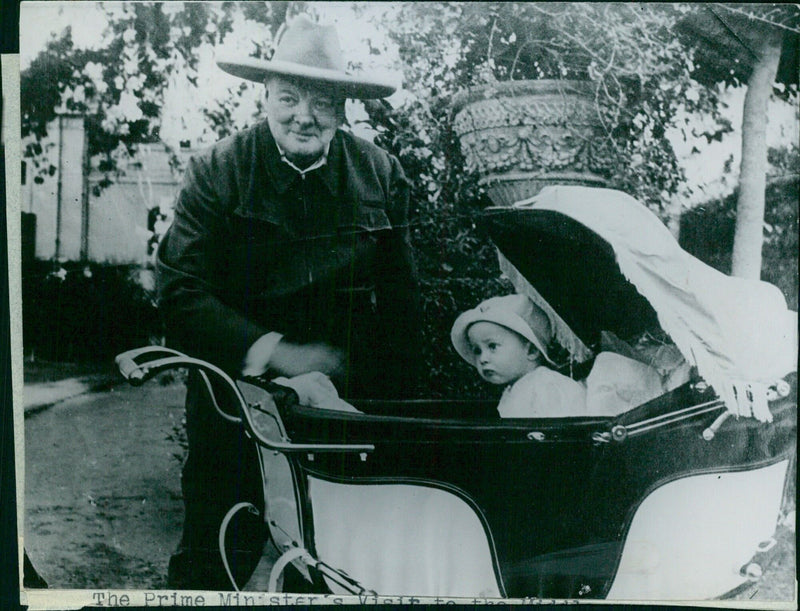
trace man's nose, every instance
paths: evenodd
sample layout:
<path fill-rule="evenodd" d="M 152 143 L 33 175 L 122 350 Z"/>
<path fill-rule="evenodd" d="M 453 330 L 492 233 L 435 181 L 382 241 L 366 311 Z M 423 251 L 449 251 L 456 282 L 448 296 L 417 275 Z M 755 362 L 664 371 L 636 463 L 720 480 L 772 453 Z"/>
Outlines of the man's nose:
<path fill-rule="evenodd" d="M 313 123 L 314 119 L 311 110 L 311 105 L 310 100 L 305 99 L 301 99 L 297 105 L 295 111 L 294 120 L 300 124 L 306 124 Z"/>

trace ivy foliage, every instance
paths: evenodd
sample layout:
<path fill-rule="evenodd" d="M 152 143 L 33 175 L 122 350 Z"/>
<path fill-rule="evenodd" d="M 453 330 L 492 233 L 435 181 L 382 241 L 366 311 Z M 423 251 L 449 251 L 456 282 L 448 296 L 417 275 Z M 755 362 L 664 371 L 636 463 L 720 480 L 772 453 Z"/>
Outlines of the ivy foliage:
<path fill-rule="evenodd" d="M 692 50 L 673 35 L 675 24 L 696 7 L 686 5 L 603 3 L 451 2 L 447 3 L 405 3 L 384 25 L 399 50 L 406 80 L 405 88 L 414 94 L 416 102 L 398 110 L 427 132 L 449 128 L 453 96 L 466 89 L 511 80 L 534 79 L 583 79 L 591 84 L 598 116 L 605 127 L 603 136 L 610 143 L 614 158 L 609 160 L 608 186 L 626 191 L 658 213 L 665 214 L 665 204 L 674 195 L 688 195 L 686 184 L 668 133 L 685 126 L 693 113 L 707 115 L 710 134 L 716 139 L 731 130 L 731 125 L 720 117 L 718 90 L 698 84 L 690 75 L 695 68 Z M 444 156 L 463 174 L 463 163 L 456 154 L 444 152 Z M 440 144 L 457 147 L 445 139 Z"/>

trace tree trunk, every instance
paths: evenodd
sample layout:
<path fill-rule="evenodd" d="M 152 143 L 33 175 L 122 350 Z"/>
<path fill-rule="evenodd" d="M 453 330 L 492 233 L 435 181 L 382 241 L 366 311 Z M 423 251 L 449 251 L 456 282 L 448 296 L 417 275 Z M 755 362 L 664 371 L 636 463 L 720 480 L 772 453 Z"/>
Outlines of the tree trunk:
<path fill-rule="evenodd" d="M 758 54 L 749 80 L 743 108 L 742 135 L 742 154 L 740 172 L 740 184 L 732 260 L 732 275 L 760 280 L 767 164 L 766 128 L 768 119 L 767 109 L 781 53 L 781 35 L 765 33 L 756 50 Z"/>

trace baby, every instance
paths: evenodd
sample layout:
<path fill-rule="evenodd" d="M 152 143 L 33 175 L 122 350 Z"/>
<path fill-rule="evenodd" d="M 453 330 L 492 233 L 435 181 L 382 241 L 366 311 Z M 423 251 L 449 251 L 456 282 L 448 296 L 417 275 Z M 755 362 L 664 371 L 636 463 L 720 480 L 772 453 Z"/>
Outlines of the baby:
<path fill-rule="evenodd" d="M 583 385 L 549 368 L 553 363 L 547 353 L 547 346 L 552 340 L 551 324 L 544 311 L 522 294 L 486 299 L 474 309 L 464 312 L 455 320 L 451 333 L 452 342 L 459 355 L 476 368 L 483 379 L 493 384 L 507 386 L 498 406 L 499 416 L 507 418 L 561 417 L 586 415 L 586 392 Z"/>

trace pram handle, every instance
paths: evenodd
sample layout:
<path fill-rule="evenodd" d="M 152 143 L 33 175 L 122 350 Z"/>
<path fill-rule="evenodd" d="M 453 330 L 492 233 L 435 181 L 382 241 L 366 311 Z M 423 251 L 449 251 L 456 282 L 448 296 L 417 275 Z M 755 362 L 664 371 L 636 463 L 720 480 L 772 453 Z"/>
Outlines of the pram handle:
<path fill-rule="evenodd" d="M 148 346 L 127 351 L 116 356 L 115 362 L 120 372 L 131 385 L 138 386 L 166 368 L 181 366 L 170 363 L 165 364 L 161 362 L 166 358 L 173 357 L 188 359 L 189 357 L 175 350 L 159 346 Z"/>
<path fill-rule="evenodd" d="M 150 346 L 131 350 L 119 354 L 114 360 L 120 372 L 132 386 L 138 386 L 165 370 L 180 367 L 197 368 L 204 376 L 207 387 L 217 412 L 225 419 L 238 424 L 245 423 L 248 433 L 261 445 L 270 450 L 283 453 L 344 452 L 370 452 L 375 450 L 374 444 L 294 444 L 288 441 L 277 441 L 266 438 L 257 431 L 252 420 L 248 404 L 234 380 L 221 369 L 208 362 L 188 356 L 175 350 L 158 346 Z M 220 408 L 213 389 L 207 378 L 208 374 L 215 375 L 230 388 L 239 405 L 239 412 L 244 418 L 235 417 L 227 413 Z"/>

